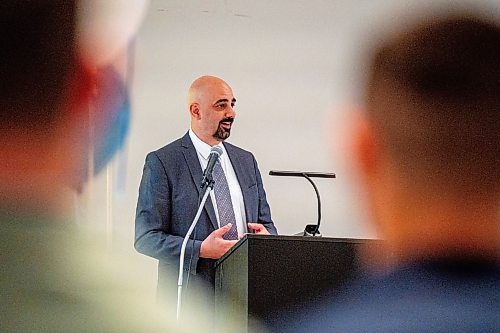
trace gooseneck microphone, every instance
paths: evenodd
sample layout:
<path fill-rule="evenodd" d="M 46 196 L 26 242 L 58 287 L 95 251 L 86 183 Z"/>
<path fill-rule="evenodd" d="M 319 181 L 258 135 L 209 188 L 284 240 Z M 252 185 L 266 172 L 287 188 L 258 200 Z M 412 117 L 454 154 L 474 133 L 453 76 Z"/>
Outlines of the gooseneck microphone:
<path fill-rule="evenodd" d="M 268 175 L 275 176 L 298 177 L 302 177 L 306 179 L 310 182 L 314 189 L 317 197 L 317 207 L 318 213 L 317 224 L 312 224 L 306 225 L 305 229 L 303 233 L 304 236 L 316 236 L 317 234 L 321 236 L 319 229 L 321 220 L 321 201 L 318 189 L 314 182 L 312 181 L 311 177 L 322 178 L 336 178 L 336 175 L 333 173 L 313 172 L 297 171 L 285 171 L 271 170 Z"/>
<path fill-rule="evenodd" d="M 201 184 L 201 188 L 203 189 L 205 188 L 214 182 L 213 179 L 213 170 L 216 163 L 219 157 L 223 154 L 223 149 L 218 146 L 213 146 L 211 149 L 208 161 L 207 166 L 204 171 Z"/>

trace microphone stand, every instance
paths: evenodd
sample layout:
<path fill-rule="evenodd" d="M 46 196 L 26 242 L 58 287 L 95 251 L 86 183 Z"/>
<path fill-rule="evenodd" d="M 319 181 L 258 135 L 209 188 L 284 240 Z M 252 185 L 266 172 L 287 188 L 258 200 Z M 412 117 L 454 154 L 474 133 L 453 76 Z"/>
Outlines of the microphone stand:
<path fill-rule="evenodd" d="M 210 177 L 202 187 L 202 190 L 203 196 L 199 204 L 197 212 L 193 220 L 191 225 L 186 234 L 181 247 L 180 260 L 178 282 L 177 307 L 177 313 L 176 315 L 177 321 L 179 324 L 181 311 L 182 301 L 182 296 L 183 278 L 184 266 L 185 250 L 189 239 L 196 226 L 209 194 L 213 188 L 214 184 L 214 180 Z"/>

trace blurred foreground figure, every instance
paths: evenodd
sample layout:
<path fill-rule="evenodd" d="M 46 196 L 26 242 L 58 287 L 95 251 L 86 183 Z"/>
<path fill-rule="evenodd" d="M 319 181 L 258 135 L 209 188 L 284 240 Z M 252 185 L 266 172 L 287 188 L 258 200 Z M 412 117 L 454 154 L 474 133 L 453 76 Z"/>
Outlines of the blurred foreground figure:
<path fill-rule="evenodd" d="M 406 32 L 395 35 L 380 47 L 371 64 L 366 93 L 366 111 L 359 121 L 354 139 L 353 150 L 374 222 L 393 257 L 390 272 L 362 279 L 336 299 L 295 322 L 291 331 L 308 332 L 500 332 L 500 243 L 499 230 L 500 168 L 500 27 L 467 15 L 425 21 Z"/>
<path fill-rule="evenodd" d="M 98 123 L 107 117 L 104 113 L 89 115 L 89 101 L 95 86 L 90 63 L 82 63 L 75 38 L 77 14 L 75 1 L 33 1 L 3 0 L 0 4 L 0 257 L 2 270 L 0 276 L 0 332 L 164 332 L 175 326 L 175 322 L 166 322 L 167 313 L 158 313 L 155 306 L 147 304 L 139 283 L 133 283 L 130 270 L 120 270 L 115 260 L 107 260 L 97 240 L 85 236 L 67 217 L 72 215 L 71 194 L 68 190 L 79 177 L 87 153 L 89 117 Z"/>

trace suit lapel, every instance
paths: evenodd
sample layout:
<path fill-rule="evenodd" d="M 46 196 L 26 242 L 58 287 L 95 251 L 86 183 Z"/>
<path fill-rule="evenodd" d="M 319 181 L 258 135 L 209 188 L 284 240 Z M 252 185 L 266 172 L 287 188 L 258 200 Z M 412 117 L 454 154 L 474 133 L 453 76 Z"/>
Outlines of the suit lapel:
<path fill-rule="evenodd" d="M 245 206 L 245 213 L 247 221 L 254 221 L 256 217 L 252 216 L 250 212 L 255 211 L 250 206 L 248 198 L 250 197 L 249 191 L 249 187 L 253 186 L 252 178 L 250 174 L 250 168 L 244 166 L 243 162 L 241 160 L 240 156 L 237 151 L 233 146 L 224 142 L 225 147 L 234 170 L 241 189 Z"/>
<path fill-rule="evenodd" d="M 189 136 L 188 132 L 182 139 L 183 154 L 189 170 L 193 181 L 196 187 L 198 196 L 199 196 L 201 191 L 201 187 L 200 187 L 203 174 L 198 156 L 195 148 Z M 210 196 L 206 202 L 204 208 L 208 215 L 211 223 L 214 229 L 218 229 L 218 225 L 213 205 Z"/>

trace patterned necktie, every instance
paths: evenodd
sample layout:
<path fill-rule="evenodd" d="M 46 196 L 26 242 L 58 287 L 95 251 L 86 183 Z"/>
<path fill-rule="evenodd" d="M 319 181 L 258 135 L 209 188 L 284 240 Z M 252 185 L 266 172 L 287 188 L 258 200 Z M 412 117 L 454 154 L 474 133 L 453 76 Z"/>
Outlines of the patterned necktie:
<path fill-rule="evenodd" d="M 214 181 L 214 191 L 217 204 L 218 216 L 219 214 L 220 227 L 223 227 L 229 223 L 233 224 L 231 228 L 223 237 L 224 239 L 229 240 L 238 240 L 238 235 L 236 225 L 236 221 L 232 203 L 227 180 L 224 173 L 219 160 L 218 159 L 213 169 Z"/>

